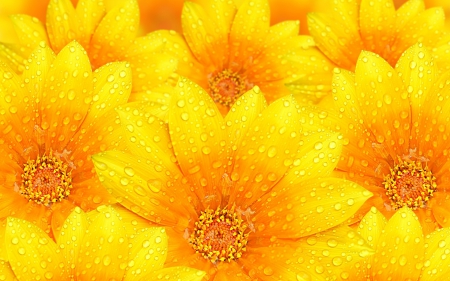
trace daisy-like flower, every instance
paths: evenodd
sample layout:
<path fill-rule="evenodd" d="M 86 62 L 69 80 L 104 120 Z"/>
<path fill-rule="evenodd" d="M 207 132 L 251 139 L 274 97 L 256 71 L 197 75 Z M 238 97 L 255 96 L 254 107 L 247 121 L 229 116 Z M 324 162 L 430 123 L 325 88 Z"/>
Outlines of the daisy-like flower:
<path fill-rule="evenodd" d="M 51 0 L 48 6 L 45 25 L 36 18 L 25 15 L 15 15 L 11 17 L 20 41 L 19 46 L 0 44 L 0 57 L 6 61 L 19 73 L 23 70 L 23 63 L 30 53 L 43 40 L 56 54 L 70 42 L 75 40 L 81 44 L 88 54 L 92 68 L 95 69 L 109 62 L 120 61 L 128 61 L 131 66 L 133 78 L 133 92 L 139 92 L 163 85 L 176 68 L 176 59 L 161 53 L 164 43 L 150 34 L 142 37 L 136 37 L 139 29 L 139 8 L 137 0 L 127 0 L 115 5 L 104 6 L 103 1 L 93 0 L 79 0 L 75 9 L 70 0 Z"/>
<path fill-rule="evenodd" d="M 357 231 L 371 247 L 375 250 L 374 254 L 356 262 L 349 270 L 345 270 L 341 275 L 342 280 L 368 281 L 373 280 L 419 280 L 423 281 L 440 280 L 448 280 L 450 272 L 450 257 L 447 256 L 450 251 L 450 228 L 442 228 L 428 235 L 424 235 L 419 221 L 416 215 L 407 207 L 401 208 L 389 221 L 375 208 L 373 207 L 364 217 L 358 226 Z"/>
<path fill-rule="evenodd" d="M 256 85 L 267 95 L 267 99 L 270 103 L 277 98 L 289 94 L 289 89 L 284 85 L 299 78 L 299 70 L 305 68 L 315 68 L 309 64 L 291 60 L 295 50 L 304 48 L 308 49 L 315 44 L 309 36 L 298 36 L 299 28 L 299 21 L 288 21 L 270 27 L 270 10 L 268 0 L 246 0 L 237 8 L 232 1 L 213 0 L 203 2 L 199 4 L 187 1 L 184 5 L 182 13 L 182 20 L 183 36 L 172 31 L 163 31 L 157 32 L 167 43 L 166 51 L 179 59 L 179 65 L 177 72 L 198 84 L 207 91 L 217 104 L 221 112 L 225 114 L 239 97 Z"/>
<path fill-rule="evenodd" d="M 309 13 L 308 18 L 308 27 L 318 47 L 337 67 L 354 71 L 359 54 L 363 50 L 370 51 L 378 54 L 394 67 L 403 52 L 418 41 L 433 50 L 434 61 L 441 67 L 448 68 L 448 55 L 450 38 L 446 34 L 444 27 L 445 17 L 443 9 L 439 7 L 425 9 L 423 0 L 409 0 L 396 11 L 393 0 L 353 0 L 345 1 L 337 0 L 332 3 L 329 14 L 317 13 Z M 331 80 L 332 72 L 330 72 L 329 79 Z"/>
<path fill-rule="evenodd" d="M 367 206 L 373 205 L 389 218 L 397 210 L 404 206 L 411 207 L 419 218 L 427 234 L 437 226 L 450 226 L 450 216 L 448 186 L 450 161 L 449 156 L 448 129 L 450 100 L 448 81 L 450 73 L 438 75 L 438 70 L 433 61 L 432 56 L 422 44 L 416 44 L 407 50 L 399 60 L 395 68 L 379 56 L 370 52 L 362 52 L 357 64 L 355 74 L 345 70 L 336 69 L 333 81 L 333 93 L 340 116 L 337 123 L 344 136 L 345 142 L 338 170 L 344 172 L 345 176 L 365 186 L 375 194 Z"/>
<path fill-rule="evenodd" d="M 363 246 L 346 237 L 355 237 L 346 230 L 336 230 L 326 234 L 322 232 L 343 222 L 355 212 L 371 194 L 355 183 L 329 176 L 339 158 L 341 144 L 337 134 L 309 131 L 310 119 L 300 113 L 300 108 L 291 96 L 273 102 L 268 108 L 262 93 L 256 87 L 239 98 L 224 119 L 214 102 L 202 88 L 182 77 L 173 96 L 167 123 L 148 113 L 145 105 L 138 103 L 123 107 L 119 112 L 131 154 L 118 151 L 109 151 L 92 156 L 101 180 L 123 206 L 154 223 L 168 227 L 169 241 L 168 264 L 186 265 L 206 271 L 211 279 L 245 280 L 249 279 L 270 280 L 274 279 L 291 280 L 306 278 L 322 280 L 340 265 L 366 253 Z M 327 251 L 327 256 L 317 253 L 318 247 Z M 337 256 L 341 260 L 333 266 L 331 259 Z"/>
<path fill-rule="evenodd" d="M 106 150 L 114 149 L 119 146 L 121 137 L 117 131 L 119 124 L 114 107 L 126 103 L 130 94 L 131 86 L 131 72 L 128 64 L 121 62 L 110 63 L 92 72 L 88 58 L 82 47 L 77 42 L 72 42 L 60 51 L 57 56 L 44 44 L 36 49 L 28 59 L 23 73 L 20 77 L 11 69 L 0 62 L 0 91 L 2 98 L 0 102 L 1 113 L 0 126 L 0 149 L 2 157 L 0 179 L 0 222 L 9 216 L 25 219 L 35 223 L 47 232 L 56 231 L 70 211 L 77 205 L 87 211 L 103 204 L 115 201 L 99 182 L 90 159 L 91 154 Z"/>
<path fill-rule="evenodd" d="M 124 280 L 154 280 L 158 279 L 200 281 L 206 273 L 195 269 L 184 267 L 163 268 L 167 253 L 167 236 L 164 229 L 155 227 L 129 230 L 135 228 L 129 218 L 124 219 L 112 206 L 103 206 L 86 214 L 77 206 L 66 219 L 55 242 L 39 228 L 28 221 L 11 217 L 7 218 L 6 239 L 6 248 L 11 268 L 17 280 Z"/>

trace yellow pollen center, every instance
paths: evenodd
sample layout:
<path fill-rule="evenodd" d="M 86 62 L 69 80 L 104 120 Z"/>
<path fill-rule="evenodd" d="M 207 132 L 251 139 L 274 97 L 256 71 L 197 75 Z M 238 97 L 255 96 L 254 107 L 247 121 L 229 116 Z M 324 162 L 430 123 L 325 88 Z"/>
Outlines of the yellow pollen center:
<path fill-rule="evenodd" d="M 215 102 L 219 103 L 226 106 L 231 107 L 236 100 L 243 94 L 244 94 L 247 89 L 244 79 L 238 74 L 234 73 L 227 69 L 226 69 L 221 72 L 213 76 L 209 81 L 210 90 L 210 94 Z"/>
<path fill-rule="evenodd" d="M 426 202 L 430 200 L 437 188 L 436 179 L 427 166 L 423 167 L 421 162 L 405 161 L 399 159 L 399 163 L 392 168 L 389 174 L 385 176 L 383 184 L 386 190 L 386 193 L 391 202 L 391 206 L 396 210 L 404 206 L 407 206 L 414 210 L 426 206 Z"/>
<path fill-rule="evenodd" d="M 70 190 L 72 187 L 72 181 L 71 172 L 67 171 L 68 165 L 50 154 L 50 155 L 38 156 L 36 160 L 28 160 L 24 167 L 22 175 L 22 184 L 19 191 L 24 197 L 31 201 L 48 206 L 52 203 L 59 202 L 66 198 L 70 194 Z"/>
<path fill-rule="evenodd" d="M 204 258 L 209 260 L 213 263 L 217 263 L 219 261 L 225 261 L 229 262 L 240 258 L 245 251 L 248 239 L 248 233 L 245 233 L 247 226 L 240 217 L 235 212 L 234 207 L 229 210 L 226 208 L 218 208 L 214 211 L 208 208 L 204 211 L 202 211 L 197 222 L 195 222 L 195 227 L 194 231 L 191 235 L 189 241 L 193 248 L 197 253 L 201 253 Z"/>

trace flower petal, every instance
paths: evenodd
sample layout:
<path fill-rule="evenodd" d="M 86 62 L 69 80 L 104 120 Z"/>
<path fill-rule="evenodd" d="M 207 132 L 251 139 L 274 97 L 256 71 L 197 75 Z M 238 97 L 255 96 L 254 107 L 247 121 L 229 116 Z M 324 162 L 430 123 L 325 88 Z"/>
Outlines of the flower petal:
<path fill-rule="evenodd" d="M 384 148 L 391 156 L 408 154 L 410 146 L 409 139 L 412 118 L 410 108 L 410 101 L 403 85 L 401 78 L 387 62 L 377 54 L 363 51 L 357 62 L 355 80 L 356 84 L 357 102 L 362 114 L 359 118 L 366 120 L 365 126 L 377 141 L 370 145 Z"/>
<path fill-rule="evenodd" d="M 49 44 L 46 30 L 44 24 L 34 17 L 26 15 L 13 15 L 10 17 L 14 25 L 15 31 L 20 41 L 21 45 L 25 46 L 30 49 L 34 49 L 40 42 L 44 41 L 48 46 Z"/>
<path fill-rule="evenodd" d="M 77 275 L 81 279 L 91 280 L 94 279 L 103 280 L 120 279 L 124 276 L 129 252 L 125 229 L 121 222 L 121 217 L 112 207 L 108 207 L 99 209 L 100 215 L 95 217 L 88 229 L 90 235 L 85 235 L 80 244 L 77 267 L 75 269 Z"/>
<path fill-rule="evenodd" d="M 77 206 L 70 214 L 66 219 L 63 224 L 61 230 L 56 238 L 57 243 L 64 259 L 65 266 L 66 274 L 69 276 L 75 273 L 74 270 L 74 264 L 77 264 L 78 260 L 79 251 L 80 247 L 88 228 L 88 224 L 85 213 Z"/>
<path fill-rule="evenodd" d="M 424 267 L 422 270 L 421 280 L 444 280 L 449 277 L 450 271 L 450 265 L 447 259 L 448 255 L 450 251 L 450 228 L 445 228 L 435 231 L 426 237 L 425 260 Z"/>
<path fill-rule="evenodd" d="M 231 71 L 238 72 L 247 65 L 252 63 L 250 59 L 254 57 L 254 54 L 258 54 L 264 45 L 264 41 L 269 31 L 270 19 L 270 8 L 267 0 L 247 0 L 242 3 L 239 8 L 233 21 L 230 33 L 230 56 L 228 66 Z"/>
<path fill-rule="evenodd" d="M 80 36 L 83 32 L 80 19 L 79 19 L 75 10 L 70 0 L 51 0 L 48 5 L 46 19 L 46 25 L 49 39 L 53 50 L 57 53 L 65 46 L 70 42 L 74 40 L 80 39 Z"/>
<path fill-rule="evenodd" d="M 138 280 L 142 281 L 151 280 L 172 280 L 195 281 L 201 281 L 205 275 L 205 272 L 192 268 L 181 266 L 176 267 L 168 267 L 155 271 L 148 272 L 140 276 L 135 279 L 125 278 L 124 281 L 129 281 Z"/>
<path fill-rule="evenodd" d="M 378 242 L 381 234 L 387 223 L 386 218 L 374 207 L 372 207 L 369 212 L 365 215 L 359 224 L 357 229 L 357 233 L 362 236 L 368 245 L 370 245 L 374 250 Z"/>
<path fill-rule="evenodd" d="M 344 280 L 343 276 L 347 273 L 346 269 L 350 266 L 371 257 L 374 251 L 365 242 L 354 230 L 346 226 L 341 226 L 333 229 L 304 238 L 300 240 L 297 246 L 301 251 L 302 260 L 309 266 L 309 270 L 323 278 L 326 276 L 331 280 L 335 279 L 339 276 Z"/>
<path fill-rule="evenodd" d="M 42 131 L 42 138 L 38 144 L 48 147 L 61 147 L 62 150 L 82 124 L 89 108 L 89 104 L 84 97 L 92 92 L 92 74 L 90 62 L 83 48 L 78 43 L 74 41 L 65 46 L 58 55 L 49 71 L 43 91 L 38 93 L 33 93 L 33 102 L 39 103 L 40 107 L 38 112 L 40 119 L 36 121 L 37 125 L 37 131 Z"/>
<path fill-rule="evenodd" d="M 335 178 L 324 178 L 324 179 L 305 181 L 298 184 L 277 187 L 270 193 L 263 196 L 259 201 L 252 205 L 252 209 L 256 211 L 253 219 L 251 220 L 255 222 L 256 233 L 254 235 L 258 237 L 272 237 L 291 239 L 303 237 L 327 230 L 345 221 L 353 215 L 372 194 L 368 191 L 355 183 L 341 179 Z"/>
<path fill-rule="evenodd" d="M 136 0 L 128 0 L 122 5 L 117 5 L 106 14 L 96 28 L 91 40 L 89 51 L 91 62 L 94 66 L 98 67 L 116 59 L 118 56 L 120 58 L 124 49 L 131 45 L 138 31 L 139 25 L 139 7 Z"/>
<path fill-rule="evenodd" d="M 79 38 L 76 39 L 80 44 L 86 48 L 88 48 L 91 37 L 100 22 L 104 16 L 106 12 L 106 10 L 102 1 L 90 0 L 81 0 L 77 2 L 76 10 L 76 14 L 79 20 L 80 24 L 83 28 L 83 30 L 80 34 Z"/>
<path fill-rule="evenodd" d="M 228 146 L 231 148 L 236 145 L 239 144 L 246 135 L 251 126 L 267 106 L 267 103 L 262 92 L 260 90 L 257 86 L 243 95 L 235 102 L 225 118 L 225 123 L 227 127 L 228 137 L 229 142 Z M 233 155 L 233 150 L 228 152 Z"/>
<path fill-rule="evenodd" d="M 396 20 L 394 4 L 392 0 L 362 0 L 360 6 L 359 17 L 361 37 L 363 38 L 365 45 L 364 49 L 370 51 L 383 50 L 388 53 L 390 50 L 385 46 L 393 45 L 391 41 L 395 38 L 392 33 L 396 31 L 392 27 Z M 386 56 L 380 53 L 384 58 Z"/>
<path fill-rule="evenodd" d="M 389 221 L 379 239 L 374 258 L 374 263 L 372 267 L 372 272 L 376 273 L 379 280 L 386 280 L 393 277 L 393 280 L 404 280 L 406 279 L 417 280 L 420 274 L 420 266 L 423 262 L 425 250 L 424 245 L 424 239 L 420 223 L 412 211 L 406 207 L 398 210 L 394 216 Z"/>
<path fill-rule="evenodd" d="M 297 103 L 291 95 L 278 100 L 270 105 L 250 126 L 244 138 L 232 148 L 235 152 L 232 160 L 231 169 L 227 174 L 230 178 L 231 189 L 229 202 L 237 203 L 235 204 L 245 210 L 250 206 L 264 194 L 269 191 L 283 176 L 296 157 L 298 152 L 301 148 L 301 124 L 298 122 L 301 118 L 297 108 Z"/>
<path fill-rule="evenodd" d="M 59 264 L 63 262 L 57 254 L 57 246 L 49 236 L 42 230 L 30 222 L 20 219 L 9 217 L 7 220 L 7 225 L 5 233 L 5 242 L 11 267 L 19 280 L 46 280 L 54 278 L 59 279 L 63 270 Z"/>
<path fill-rule="evenodd" d="M 116 151 L 108 151 L 108 152 L 97 154 L 92 157 L 98 174 L 103 184 L 123 206 L 137 214 L 153 222 L 164 225 L 171 226 L 178 224 L 176 223 L 184 224 L 186 219 L 193 215 L 193 208 L 186 198 L 192 198 L 194 194 L 185 194 L 189 191 L 189 187 L 182 183 L 178 171 L 172 171 L 167 169 L 158 163 L 153 162 L 144 158 Z M 167 212 L 170 208 L 171 212 Z"/>
<path fill-rule="evenodd" d="M 124 128 L 123 133 L 124 133 L 128 148 L 132 154 L 142 156 L 155 162 L 159 162 L 170 170 L 176 170 L 178 169 L 173 160 L 176 158 L 172 149 L 168 126 L 165 122 L 153 116 L 149 110 L 149 103 L 130 103 L 116 110 L 120 117 L 121 126 Z"/>
<path fill-rule="evenodd" d="M 134 245 L 130 250 L 130 260 L 133 262 L 129 262 L 125 280 L 141 280 L 145 276 L 152 275 L 154 272 L 162 269 L 167 257 L 167 246 L 168 242 L 167 235 L 164 228 L 158 228 L 154 227 L 145 229 L 130 240 L 130 245 Z M 145 280 L 154 280 L 150 278 Z"/>
<path fill-rule="evenodd" d="M 223 126 L 223 119 L 215 104 L 206 92 L 197 85 L 185 78 L 180 78 L 177 88 L 176 94 L 172 97 L 169 115 L 169 130 L 174 151 L 181 169 L 184 175 L 189 178 L 194 191 L 201 200 L 207 196 L 214 196 L 220 203 L 221 197 L 220 184 L 226 162 L 224 151 L 225 140 Z M 206 190 L 214 192 L 212 194 L 206 194 Z M 210 188 L 204 189 L 207 184 Z"/>
<path fill-rule="evenodd" d="M 18 280 L 13 272 L 9 263 L 3 260 L 0 260 L 0 276 L 5 280 L 9 280 L 16 281 Z"/>

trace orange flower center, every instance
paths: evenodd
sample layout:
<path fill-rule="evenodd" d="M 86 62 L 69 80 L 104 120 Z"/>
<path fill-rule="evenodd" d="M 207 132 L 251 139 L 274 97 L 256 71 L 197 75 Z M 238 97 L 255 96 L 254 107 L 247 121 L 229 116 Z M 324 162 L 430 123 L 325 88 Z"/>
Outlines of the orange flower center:
<path fill-rule="evenodd" d="M 66 198 L 70 193 L 72 186 L 71 172 L 67 171 L 68 165 L 50 154 L 48 155 L 38 156 L 36 160 L 30 160 L 24 165 L 24 169 L 22 175 L 22 184 L 20 188 L 20 193 L 26 198 L 31 201 L 48 206 L 52 203 L 59 202 Z"/>
<path fill-rule="evenodd" d="M 399 163 L 392 168 L 389 174 L 385 176 L 383 184 L 386 190 L 386 193 L 391 202 L 391 206 L 396 210 L 404 206 L 407 206 L 412 209 L 415 210 L 426 205 L 426 202 L 430 200 L 437 188 L 436 179 L 427 166 L 423 167 L 421 162 L 405 161 L 399 159 Z"/>
<path fill-rule="evenodd" d="M 246 250 L 246 246 L 248 241 L 248 233 L 245 233 L 247 226 L 240 217 L 236 213 L 233 208 L 229 210 L 226 208 L 219 208 L 215 211 L 208 208 L 200 213 L 199 220 L 195 224 L 194 232 L 191 235 L 189 241 L 193 248 L 197 253 L 201 253 L 204 258 L 209 260 L 213 263 L 220 261 L 229 261 L 239 259 Z"/>
<path fill-rule="evenodd" d="M 227 69 L 226 69 L 212 77 L 209 81 L 210 90 L 210 94 L 214 101 L 230 108 L 236 100 L 243 94 L 248 90 L 246 86 L 245 81 L 238 73 L 234 73 Z"/>

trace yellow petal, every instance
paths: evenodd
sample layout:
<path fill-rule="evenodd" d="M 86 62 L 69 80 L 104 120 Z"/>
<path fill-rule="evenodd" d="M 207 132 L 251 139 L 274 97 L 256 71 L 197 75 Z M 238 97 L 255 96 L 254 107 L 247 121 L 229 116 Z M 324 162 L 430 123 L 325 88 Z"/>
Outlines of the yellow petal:
<path fill-rule="evenodd" d="M 16 46 L 8 44 L 2 43 L 0 43 L 0 58 L 12 69 L 17 73 L 21 73 L 22 72 L 24 68 L 23 66 L 25 62 L 28 55 L 24 53 L 24 50 Z"/>
<path fill-rule="evenodd" d="M 357 230 L 358 234 L 362 236 L 368 245 L 370 245 L 374 250 L 378 242 L 381 234 L 387 223 L 386 218 L 374 207 L 372 207 L 369 212 L 365 215 L 359 224 Z"/>
<path fill-rule="evenodd" d="M 126 231 L 124 227 L 121 223 L 121 216 L 111 207 L 99 209 L 101 214 L 94 219 L 89 227 L 89 235 L 85 235 L 80 243 L 77 267 L 75 269 L 77 275 L 84 279 L 94 279 L 103 280 L 120 279 L 124 276 L 127 263 L 129 250 L 126 235 Z"/>
<path fill-rule="evenodd" d="M 436 231 L 427 236 L 425 242 L 427 246 L 425 249 L 425 258 L 424 267 L 422 270 L 421 280 L 444 280 L 448 279 L 450 272 L 450 264 L 447 258 L 450 251 L 450 228 L 443 228 Z"/>
<path fill-rule="evenodd" d="M 168 240 L 164 228 L 154 228 L 146 228 L 130 240 L 130 244 L 131 246 L 128 267 L 125 280 L 140 280 L 145 276 L 152 275 L 154 272 L 162 269 L 167 256 L 167 248 Z M 154 280 L 150 278 L 145 280 Z"/>
<path fill-rule="evenodd" d="M 224 173 L 224 166 L 226 162 L 224 151 L 224 140 L 223 119 L 215 104 L 207 93 L 197 85 L 185 78 L 180 78 L 178 84 L 176 93 L 171 100 L 171 108 L 169 114 L 169 128 L 174 152 L 176 156 L 181 169 L 184 175 L 190 179 L 191 184 L 199 198 L 205 198 L 205 191 L 210 190 L 216 192 L 217 199 L 220 199 L 221 193 L 214 186 L 221 178 Z M 211 186 L 207 190 L 203 187 L 207 185 Z"/>
<path fill-rule="evenodd" d="M 54 278 L 59 279 L 62 274 L 62 269 L 59 264 L 63 262 L 57 254 L 57 246 L 49 236 L 42 230 L 33 224 L 27 221 L 10 217 L 7 220 L 7 225 L 5 233 L 5 242 L 11 267 L 19 280 L 46 280 Z"/>
<path fill-rule="evenodd" d="M 292 185 L 278 185 L 273 188 L 271 193 L 265 195 L 257 202 L 250 207 L 255 211 L 254 218 L 256 231 L 255 236 L 262 237 L 274 237 L 290 239 L 311 235 L 331 228 L 345 221 L 353 215 L 372 194 L 368 191 L 355 183 L 341 179 L 335 178 L 325 178 L 321 179 L 314 179 L 296 184 Z"/>
<path fill-rule="evenodd" d="M 189 187 L 182 183 L 180 177 L 179 172 L 169 170 L 160 164 L 144 158 L 116 151 L 108 151 L 108 152 L 97 154 L 92 157 L 98 174 L 104 185 L 122 205 L 135 213 L 156 223 L 164 225 L 174 225 L 188 217 L 194 213 L 193 207 L 186 198 L 190 198 L 194 195 L 184 193 L 189 191 Z M 171 212 L 167 212 L 170 208 Z"/>
<path fill-rule="evenodd" d="M 89 113 L 84 122 L 88 124 L 101 117 L 106 111 L 111 110 L 118 106 L 126 103 L 130 95 L 132 84 L 131 85 L 132 78 L 130 64 L 123 62 L 112 62 L 114 63 L 109 63 L 95 70 L 93 74 L 93 87 L 94 99 L 91 104 Z"/>
<path fill-rule="evenodd" d="M 103 1 L 89 0 L 81 0 L 77 2 L 76 10 L 76 14 L 80 21 L 80 25 L 84 28 L 77 41 L 83 46 L 87 48 L 92 35 L 97 27 L 99 23 L 104 16 L 106 12 Z"/>
<path fill-rule="evenodd" d="M 130 103 L 117 110 L 120 117 L 122 127 L 125 128 L 124 133 L 128 148 L 132 154 L 141 156 L 151 160 L 156 163 L 159 162 L 170 170 L 177 170 L 176 164 L 172 161 L 175 157 L 172 149 L 168 126 L 165 122 L 151 115 L 148 109 L 148 103 Z"/>
<path fill-rule="evenodd" d="M 420 274 L 421 268 L 423 266 L 425 249 L 424 246 L 424 239 L 420 223 L 412 211 L 405 207 L 396 212 L 389 221 L 379 239 L 374 258 L 374 262 L 372 272 L 377 274 L 377 278 L 381 280 L 386 280 L 393 277 L 396 280 L 407 280 L 405 279 L 417 280 Z"/>
<path fill-rule="evenodd" d="M 332 277 L 326 280 L 334 279 L 341 280 L 356 280 L 342 278 L 347 275 L 347 270 L 352 264 L 361 262 L 371 257 L 374 252 L 365 242 L 363 238 L 354 230 L 346 226 L 340 226 L 327 231 L 303 238 L 299 241 L 298 246 L 302 252 L 301 254 L 304 266 L 305 264 L 311 272 L 323 278 L 326 276 Z"/>
<path fill-rule="evenodd" d="M 58 237 L 56 238 L 57 244 L 62 254 L 64 261 L 65 265 L 66 275 L 74 274 L 74 266 L 78 261 L 79 250 L 85 235 L 88 228 L 88 224 L 85 213 L 78 207 L 77 206 L 65 220 Z"/>
<path fill-rule="evenodd" d="M 235 102 L 225 118 L 225 123 L 227 127 L 228 137 L 229 142 L 228 146 L 232 149 L 232 147 L 240 143 L 245 136 L 246 136 L 248 131 L 251 127 L 252 123 L 258 118 L 260 113 L 267 107 L 267 103 L 262 92 L 260 90 L 257 86 L 243 95 Z M 229 153 L 233 154 L 231 150 Z"/>
<path fill-rule="evenodd" d="M 189 77 L 190 79 L 204 88 L 208 86 L 207 76 L 206 78 L 204 74 L 205 73 L 204 68 L 205 68 L 195 57 L 186 42 L 183 36 L 173 31 L 159 30 L 152 33 L 151 34 L 156 37 L 163 39 L 165 43 L 164 52 L 176 58 L 178 61 L 177 73 L 185 77 Z"/>
<path fill-rule="evenodd" d="M 405 86 L 405 88 L 411 102 L 411 108 L 412 120 L 421 120 L 422 111 L 423 111 L 428 107 L 424 104 L 424 100 L 427 94 L 433 86 L 436 79 L 437 71 L 436 67 L 433 63 L 431 55 L 423 44 L 419 43 L 414 45 L 405 51 L 400 58 L 396 66 L 396 70 L 401 78 Z M 417 147 L 417 140 L 421 139 L 420 133 L 417 129 L 427 125 L 423 124 L 418 124 L 411 128 L 412 140 L 410 147 Z"/>
<path fill-rule="evenodd" d="M 8 262 L 1 260 L 0 261 L 0 277 L 1 277 L 5 280 L 17 281 L 18 280 L 15 275 L 11 268 L 10 264 Z"/>
<path fill-rule="evenodd" d="M 124 54 L 123 59 L 129 62 L 133 71 L 133 92 L 151 90 L 163 83 L 173 74 L 177 67 L 177 59 L 171 55 L 164 53 L 159 49 L 163 49 L 165 43 L 161 39 L 151 33 L 148 36 L 136 38 Z M 158 49 L 154 51 L 151 49 Z"/>
<path fill-rule="evenodd" d="M 359 13 L 360 17 L 360 31 L 366 47 L 363 49 L 370 51 L 383 50 L 388 53 L 390 50 L 384 46 L 391 45 L 393 40 L 395 37 L 391 34 L 396 31 L 392 27 L 395 22 L 395 8 L 392 0 L 362 0 Z M 379 54 L 384 57 L 382 53 Z"/>
<path fill-rule="evenodd" d="M 92 73 L 89 60 L 83 48 L 75 41 L 64 47 L 58 55 L 53 63 L 54 66 L 50 68 L 43 91 L 40 93 L 33 93 L 33 102 L 39 103 L 40 122 L 36 122 L 39 129 L 46 133 L 44 137 L 48 138 L 45 142 L 47 146 L 53 145 L 53 147 L 64 147 L 82 124 L 90 105 L 86 103 L 86 95 L 90 95 L 92 91 Z"/>
<path fill-rule="evenodd" d="M 190 2 L 185 2 L 183 7 L 182 16 L 182 22 L 183 32 L 187 42 L 192 52 L 198 60 L 198 61 L 204 65 L 210 65 L 218 69 L 223 69 L 226 62 L 225 58 L 228 56 L 228 39 L 230 23 L 222 22 L 221 20 L 227 21 L 228 18 L 233 15 L 233 10 L 234 6 L 229 1 L 226 5 L 224 1 L 211 1 L 211 3 L 204 3 L 208 6 L 216 6 L 214 10 L 220 9 L 224 9 L 224 14 L 219 15 L 217 18 L 213 18 L 205 11 L 204 7 L 196 3 Z M 212 73 L 215 69 L 210 69 Z"/>
<path fill-rule="evenodd" d="M 405 26 L 408 28 L 407 23 L 417 17 L 417 15 L 421 12 L 425 10 L 425 5 L 423 0 L 409 0 L 404 3 L 396 12 L 396 26 L 397 26 L 399 30 L 404 30 Z"/>
<path fill-rule="evenodd" d="M 231 70 L 237 72 L 245 65 L 250 62 L 246 61 L 260 51 L 263 46 L 264 41 L 269 31 L 270 17 L 270 8 L 267 0 L 247 0 L 239 8 L 232 24 L 230 35 L 230 56 L 228 64 Z"/>
<path fill-rule="evenodd" d="M 13 23 L 14 23 L 15 31 L 20 41 L 21 45 L 25 46 L 30 49 L 34 49 L 40 42 L 44 41 L 48 46 L 49 44 L 47 33 L 45 27 L 37 18 L 25 15 L 14 15 L 10 17 Z"/>
<path fill-rule="evenodd" d="M 30 93 L 35 93 L 38 95 L 43 95 L 44 87 L 48 74 L 50 67 L 56 57 L 55 55 L 48 45 L 41 41 L 41 42 L 36 44 L 36 47 L 27 60 L 25 68 L 22 75 L 24 81 L 26 81 L 25 86 Z M 33 102 L 31 105 L 34 110 L 38 110 L 37 106 Z"/>
<path fill-rule="evenodd" d="M 76 12 L 70 0 L 51 0 L 48 5 L 46 19 L 46 25 L 49 39 L 53 50 L 57 53 L 66 45 L 71 41 L 79 39 L 83 31 L 82 29 L 81 22 L 78 17 Z"/>
<path fill-rule="evenodd" d="M 140 281 L 153 280 L 170 280 L 197 281 L 201 281 L 205 275 L 205 272 L 198 270 L 198 269 L 181 266 L 173 267 L 163 268 L 159 270 L 145 273 L 135 279 L 133 278 L 125 278 L 124 281 L 132 281 L 136 280 Z"/>
<path fill-rule="evenodd" d="M 301 140 L 300 125 L 300 116 L 297 110 L 297 104 L 291 95 L 276 101 L 263 111 L 260 117 L 256 119 L 247 131 L 246 135 L 240 143 L 236 144 L 232 166 L 232 170 L 227 172 L 234 187 L 231 191 L 230 200 L 245 209 L 258 199 L 280 180 L 296 157 L 298 152 L 302 148 L 299 144 Z"/>
<path fill-rule="evenodd" d="M 270 26 L 268 35 L 267 36 L 265 43 L 269 46 L 273 44 L 275 44 L 281 40 L 290 38 L 295 37 L 298 35 L 300 27 L 300 22 L 298 21 L 283 21 L 283 22 Z"/>
<path fill-rule="evenodd" d="M 362 118 L 366 121 L 365 126 L 377 141 L 372 143 L 372 147 L 377 145 L 383 147 L 391 155 L 399 155 L 408 154 L 410 146 L 409 140 L 412 118 L 410 108 L 410 101 L 403 85 L 401 78 L 406 78 L 403 76 L 399 77 L 392 67 L 382 58 L 378 55 L 370 52 L 363 51 L 357 62 L 355 79 L 357 104 L 361 110 Z M 417 77 L 410 78 L 417 80 Z"/>
<path fill-rule="evenodd" d="M 105 64 L 121 56 L 123 50 L 131 45 L 138 31 L 139 23 L 139 7 L 136 0 L 129 0 L 123 5 L 117 5 L 106 14 L 96 28 L 91 40 L 90 45 L 89 52 L 92 64 L 97 67 Z"/>

